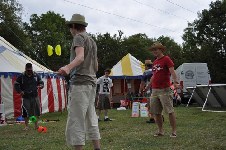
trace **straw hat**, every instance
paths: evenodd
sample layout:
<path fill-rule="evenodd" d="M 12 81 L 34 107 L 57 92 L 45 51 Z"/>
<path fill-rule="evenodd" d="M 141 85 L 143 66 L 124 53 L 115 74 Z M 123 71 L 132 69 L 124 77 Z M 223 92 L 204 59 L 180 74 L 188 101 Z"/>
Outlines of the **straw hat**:
<path fill-rule="evenodd" d="M 153 64 L 151 60 L 145 60 L 145 64 Z"/>
<path fill-rule="evenodd" d="M 80 24 L 85 26 L 86 28 L 88 24 L 85 20 L 85 17 L 79 14 L 73 14 L 71 20 L 65 23 L 68 25 L 73 24 Z"/>
<path fill-rule="evenodd" d="M 156 42 L 148 49 L 152 51 L 152 50 L 157 49 L 161 49 L 163 51 L 167 50 L 166 49 L 165 45 L 164 47 L 160 42 Z"/>

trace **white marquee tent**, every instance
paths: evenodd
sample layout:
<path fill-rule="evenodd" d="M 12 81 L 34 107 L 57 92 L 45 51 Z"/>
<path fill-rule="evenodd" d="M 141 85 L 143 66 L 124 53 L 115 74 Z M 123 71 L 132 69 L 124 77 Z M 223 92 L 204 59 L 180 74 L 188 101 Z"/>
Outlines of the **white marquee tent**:
<path fill-rule="evenodd" d="M 144 71 L 145 70 L 145 66 L 144 64 L 129 53 L 126 55 L 115 65 L 113 67 L 111 70 L 110 78 L 113 80 L 113 98 L 115 103 L 117 103 L 121 100 L 126 98 L 126 94 L 128 93 L 128 90 L 130 90 L 130 92 L 137 93 L 139 89 L 140 82 Z"/>
<path fill-rule="evenodd" d="M 121 59 L 111 70 L 111 75 L 110 73 L 111 78 L 115 79 L 118 78 L 122 79 L 123 78 L 132 79 L 141 78 L 145 69 L 144 64 L 129 53 Z"/>
<path fill-rule="evenodd" d="M 41 65 L 27 56 L 17 49 L 3 38 L 0 36 L 0 103 L 4 103 L 4 111 L 6 118 L 10 118 L 17 117 L 21 115 L 21 107 L 22 99 L 20 95 L 14 90 L 13 85 L 18 75 L 22 73 L 25 68 L 25 64 L 29 62 L 33 64 L 33 70 L 39 74 L 44 82 L 45 85 L 43 89 L 39 91 L 40 105 L 42 114 L 44 113 L 57 111 L 61 111 L 66 108 L 66 95 L 65 80 L 53 73 L 54 72 Z"/>

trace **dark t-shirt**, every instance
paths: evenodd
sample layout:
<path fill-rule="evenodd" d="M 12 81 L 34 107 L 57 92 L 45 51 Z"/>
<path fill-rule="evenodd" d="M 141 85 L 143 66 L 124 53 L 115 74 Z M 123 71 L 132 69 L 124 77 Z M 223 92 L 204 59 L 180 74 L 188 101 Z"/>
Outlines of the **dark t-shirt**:
<path fill-rule="evenodd" d="M 150 80 L 153 74 L 152 71 L 152 69 L 147 69 L 149 70 L 145 70 L 142 77 L 141 82 L 142 80 L 145 84 L 146 87 L 149 83 L 150 84 Z M 152 88 L 151 89 L 151 85 L 149 90 L 148 88 L 147 94 L 148 93 L 150 93 Z"/>
<path fill-rule="evenodd" d="M 150 82 L 150 78 L 152 77 L 153 73 L 152 74 L 152 69 L 147 69 L 149 70 L 145 70 L 144 72 L 141 80 L 145 82 L 145 83 Z"/>
<path fill-rule="evenodd" d="M 18 77 L 15 82 L 14 85 L 15 90 L 19 93 L 24 92 L 23 98 L 34 97 L 38 96 L 38 91 L 36 90 L 38 90 L 37 86 L 41 85 L 44 86 L 44 82 L 42 81 L 40 76 L 38 74 L 34 73 L 33 74 L 33 75 L 29 77 L 30 76 L 28 76 L 24 73 L 19 76 Z"/>

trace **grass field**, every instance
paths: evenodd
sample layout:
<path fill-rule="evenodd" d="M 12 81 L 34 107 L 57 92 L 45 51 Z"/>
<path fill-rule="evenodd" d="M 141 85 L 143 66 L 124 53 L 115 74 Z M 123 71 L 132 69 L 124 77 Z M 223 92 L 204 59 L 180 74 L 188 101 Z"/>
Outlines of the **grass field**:
<path fill-rule="evenodd" d="M 175 108 L 177 117 L 177 138 L 170 138 L 169 135 L 171 131 L 169 125 L 168 116 L 164 115 L 165 119 L 164 125 L 165 131 L 165 135 L 162 137 L 153 137 L 153 135 L 156 130 L 156 124 L 146 124 L 147 118 L 131 118 L 131 110 L 122 111 L 118 111 L 114 109 L 109 111 L 109 116 L 116 120 L 109 122 L 100 121 L 99 125 L 101 136 L 101 146 L 102 150 L 179 150 L 226 150 L 226 113 L 202 112 L 200 108 L 192 107 L 187 108 L 182 106 Z M 62 113 L 49 113 L 42 116 L 41 119 L 57 119 L 61 120 L 57 122 L 39 123 L 43 126 L 46 126 L 48 130 L 47 133 L 39 133 L 33 129 L 33 124 L 30 125 L 30 131 L 22 131 L 24 125 L 17 124 L 0 127 L 0 150 L 66 150 L 71 149 L 65 145 L 65 137 L 64 133 L 67 115 L 67 111 Z M 85 150 L 92 150 L 92 146 L 90 141 L 86 142 Z"/>

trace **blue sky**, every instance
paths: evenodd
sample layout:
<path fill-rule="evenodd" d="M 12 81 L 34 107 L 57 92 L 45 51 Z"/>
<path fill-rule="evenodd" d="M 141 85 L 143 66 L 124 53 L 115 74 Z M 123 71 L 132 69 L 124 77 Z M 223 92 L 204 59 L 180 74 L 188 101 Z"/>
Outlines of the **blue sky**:
<path fill-rule="evenodd" d="M 183 43 L 181 36 L 183 35 L 183 31 L 187 26 L 188 22 L 192 22 L 199 17 L 198 16 L 197 13 L 202 11 L 204 9 L 209 9 L 209 5 L 211 2 L 211 0 L 147 0 L 47 0 L 43 1 L 37 0 L 17 0 L 23 6 L 24 10 L 22 15 L 23 21 L 29 22 L 30 14 L 36 14 L 40 15 L 49 11 L 54 11 L 54 12 L 64 16 L 69 21 L 73 13 L 79 13 L 85 16 L 88 23 L 87 31 L 94 34 L 99 33 L 104 33 L 108 32 L 112 34 L 117 34 L 119 29 L 124 32 L 124 36 L 128 36 L 139 33 L 145 33 L 148 37 L 153 38 L 157 38 L 162 35 L 171 37 L 173 39 L 179 44 Z"/>

